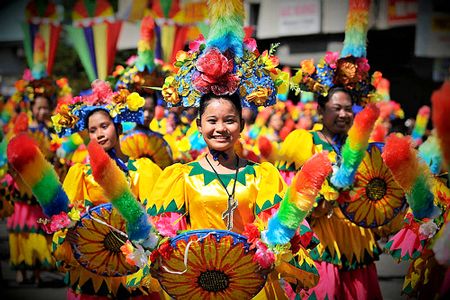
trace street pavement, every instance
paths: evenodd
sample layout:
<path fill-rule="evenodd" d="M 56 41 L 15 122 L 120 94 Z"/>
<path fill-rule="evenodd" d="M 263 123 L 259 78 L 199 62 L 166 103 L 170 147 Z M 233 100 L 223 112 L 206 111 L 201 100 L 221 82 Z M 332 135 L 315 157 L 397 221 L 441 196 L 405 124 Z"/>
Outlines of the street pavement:
<path fill-rule="evenodd" d="M 59 300 L 66 299 L 67 288 L 62 284 L 63 278 L 63 274 L 55 272 L 42 272 L 42 278 L 43 284 L 39 287 L 32 283 L 18 284 L 15 281 L 15 272 L 11 270 L 8 259 L 9 259 L 8 237 L 6 227 L 6 221 L 0 220 L 0 257 L 2 281 L 0 299 L 5 300 L 13 300 L 17 299 L 24 300 Z M 403 281 L 403 276 L 407 273 L 408 264 L 403 263 L 398 264 L 389 256 L 384 253 L 376 264 L 382 293 L 385 300 L 407 299 L 407 297 L 401 295 L 401 289 Z"/>

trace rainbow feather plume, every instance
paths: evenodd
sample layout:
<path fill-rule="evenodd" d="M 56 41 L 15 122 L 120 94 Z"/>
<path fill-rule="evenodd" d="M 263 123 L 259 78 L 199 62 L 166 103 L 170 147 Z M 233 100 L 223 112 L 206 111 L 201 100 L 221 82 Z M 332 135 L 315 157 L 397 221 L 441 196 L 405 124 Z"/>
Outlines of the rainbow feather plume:
<path fill-rule="evenodd" d="M 413 212 L 414 217 L 419 219 L 428 218 L 432 218 L 439 214 L 439 209 L 434 204 L 434 196 L 431 191 L 429 180 L 430 173 L 426 164 L 417 157 L 417 152 L 414 148 L 410 137 L 400 137 L 392 134 L 386 138 L 386 142 L 382 156 L 385 163 L 391 171 L 397 183 L 401 186 L 405 193 L 407 201 Z"/>
<path fill-rule="evenodd" d="M 446 81 L 440 89 L 432 93 L 432 119 L 434 127 L 436 131 L 440 146 L 441 152 L 447 166 L 447 170 L 450 170 L 450 124 L 449 120 L 450 110 L 450 81 Z M 450 178 L 450 172 L 449 174 L 449 180 Z"/>
<path fill-rule="evenodd" d="M 320 189 L 327 176 L 332 172 L 331 163 L 326 152 L 316 154 L 307 161 L 299 172 L 295 176 L 290 187 L 288 188 L 284 197 L 276 214 L 271 217 L 268 222 L 268 227 L 264 234 L 264 238 L 267 243 L 271 245 L 285 244 L 290 241 L 298 227 L 313 207 L 315 200 Z"/>
<path fill-rule="evenodd" d="M 34 47 L 33 60 L 32 75 L 34 79 L 41 79 L 46 76 L 45 54 L 45 42 L 41 35 L 37 33 L 34 40 Z"/>
<path fill-rule="evenodd" d="M 135 64 L 138 70 L 142 73 L 146 68 L 149 73 L 151 73 L 155 67 L 154 56 L 154 32 L 155 24 L 153 19 L 151 16 L 147 16 L 142 19 L 141 28 L 141 38 L 138 44 L 138 57 Z"/>
<path fill-rule="evenodd" d="M 349 186 L 353 183 L 356 172 L 365 155 L 368 146 L 368 142 L 377 119 L 379 115 L 379 109 L 375 104 L 370 103 L 359 113 L 355 117 L 354 122 L 348 133 L 348 136 L 342 150 L 342 162 L 338 169 L 331 178 L 331 183 L 338 188 L 344 188 Z"/>
<path fill-rule="evenodd" d="M 425 133 L 428 122 L 430 115 L 430 107 L 425 105 L 420 108 L 416 117 L 414 128 L 412 133 L 412 137 L 416 145 L 420 145 L 422 142 L 422 137 Z"/>
<path fill-rule="evenodd" d="M 347 19 L 345 32 L 345 36 L 343 48 L 341 52 L 341 57 L 344 57 L 352 55 L 356 57 L 366 57 L 366 43 L 368 27 L 369 12 L 371 0 L 349 0 L 349 10 L 347 15 Z"/>
<path fill-rule="evenodd" d="M 56 215 L 62 212 L 68 212 L 68 198 L 61 185 L 58 176 L 53 167 L 44 157 L 34 140 L 26 134 L 22 133 L 11 139 L 8 145 L 7 152 L 8 161 L 21 177 L 26 184 L 32 189 L 33 194 L 43 209 L 44 213 L 49 217 Z"/>
<path fill-rule="evenodd" d="M 145 240 L 149 235 L 151 228 L 145 210 L 132 193 L 129 186 L 125 175 L 117 165 L 96 141 L 91 141 L 88 146 L 90 161 L 94 178 L 104 190 L 106 196 L 108 197 L 112 204 L 119 212 L 127 222 L 127 231 L 130 240 L 139 242 Z"/>
<path fill-rule="evenodd" d="M 207 43 L 207 47 L 217 47 L 222 53 L 230 49 L 237 57 L 242 57 L 243 53 L 243 39 L 245 35 L 243 29 L 244 11 L 243 0 L 209 0 L 208 5 L 210 21 L 211 23 Z"/>

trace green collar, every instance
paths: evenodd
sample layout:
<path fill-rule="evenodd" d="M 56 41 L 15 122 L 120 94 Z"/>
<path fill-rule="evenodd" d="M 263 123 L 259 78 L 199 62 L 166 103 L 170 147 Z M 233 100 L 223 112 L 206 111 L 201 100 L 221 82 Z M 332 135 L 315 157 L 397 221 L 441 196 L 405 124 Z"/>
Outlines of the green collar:
<path fill-rule="evenodd" d="M 313 143 L 316 145 L 322 145 L 323 149 L 326 150 L 335 152 L 335 150 L 330 144 L 326 142 L 321 139 L 316 131 L 311 131 L 311 133 L 313 136 Z"/>
<path fill-rule="evenodd" d="M 204 185 L 206 186 L 214 180 L 218 180 L 216 174 L 213 172 L 205 169 L 196 161 L 187 164 L 192 167 L 194 167 L 190 170 L 189 176 L 199 175 L 203 175 L 204 181 Z M 238 182 L 245 186 L 246 182 L 245 175 L 247 174 L 252 175 L 256 175 L 254 167 L 255 163 L 249 161 L 244 169 L 238 172 L 237 178 L 237 182 Z M 235 174 L 219 174 L 222 181 L 227 186 L 235 176 Z"/>

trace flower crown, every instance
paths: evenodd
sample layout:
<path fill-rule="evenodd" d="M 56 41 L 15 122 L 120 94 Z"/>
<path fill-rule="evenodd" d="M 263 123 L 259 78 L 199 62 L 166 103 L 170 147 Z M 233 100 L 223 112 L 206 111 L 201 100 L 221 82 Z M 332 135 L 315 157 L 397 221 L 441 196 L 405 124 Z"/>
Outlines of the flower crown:
<path fill-rule="evenodd" d="M 116 89 L 127 89 L 133 92 L 137 92 L 140 94 L 145 93 L 150 94 L 155 91 L 149 87 L 156 87 L 160 86 L 164 83 L 164 79 L 172 73 L 173 67 L 162 63 L 162 61 L 155 61 L 154 67 L 151 72 L 146 68 L 140 71 L 135 62 L 135 57 L 132 57 L 129 66 L 125 68 L 119 64 L 113 73 L 113 75 L 116 79 L 115 85 Z"/>
<path fill-rule="evenodd" d="M 276 46 L 272 46 L 270 51 L 264 51 L 261 55 L 257 49 L 255 40 L 251 38 L 245 39 L 243 43 L 243 55 L 239 56 L 229 50 L 222 52 L 217 47 L 207 47 L 205 39 L 201 38 L 190 44 L 190 52 L 179 51 L 176 56 L 175 67 L 179 68 L 176 75 L 167 77 L 162 88 L 162 93 L 165 101 L 171 106 L 177 106 L 181 105 L 185 107 L 198 106 L 202 94 L 212 93 L 219 96 L 237 92 L 240 96 L 243 107 L 260 106 L 268 106 L 276 103 L 276 94 L 285 92 L 288 88 L 288 74 L 276 68 L 279 63 L 278 58 L 273 55 Z"/>
<path fill-rule="evenodd" d="M 39 79 L 34 79 L 29 69 L 26 69 L 22 78 L 15 82 L 16 91 L 13 95 L 12 98 L 16 103 L 20 103 L 22 101 L 29 103 L 33 102 L 37 97 L 41 96 L 49 99 L 53 101 L 57 100 L 59 102 L 71 97 L 71 93 L 72 91 L 69 85 L 67 78 L 60 78 L 54 81 L 51 77 L 46 77 Z"/>
<path fill-rule="evenodd" d="M 56 110 L 56 114 L 52 116 L 53 125 L 59 136 L 67 136 L 85 129 L 86 127 L 87 118 L 92 111 L 99 109 L 107 111 L 116 124 L 124 122 L 135 122 L 141 124 L 143 123 L 143 112 L 142 108 L 146 101 L 136 92 L 131 93 L 126 89 L 120 89 L 116 92 L 113 92 L 110 86 L 106 81 L 96 80 L 92 84 L 92 93 L 88 95 L 75 97 L 68 103 L 60 103 Z"/>
<path fill-rule="evenodd" d="M 359 103 L 362 104 L 370 101 L 370 97 L 375 88 L 371 84 L 371 79 L 369 72 L 370 67 L 366 58 L 362 57 L 348 56 L 339 58 L 339 52 L 327 52 L 324 58 L 321 59 L 319 63 L 315 65 L 312 59 L 304 60 L 300 63 L 300 68 L 291 80 L 291 87 L 297 94 L 301 91 L 306 91 L 315 93 L 316 95 L 327 96 L 329 89 L 335 86 L 340 86 L 353 93 L 356 97 Z"/>

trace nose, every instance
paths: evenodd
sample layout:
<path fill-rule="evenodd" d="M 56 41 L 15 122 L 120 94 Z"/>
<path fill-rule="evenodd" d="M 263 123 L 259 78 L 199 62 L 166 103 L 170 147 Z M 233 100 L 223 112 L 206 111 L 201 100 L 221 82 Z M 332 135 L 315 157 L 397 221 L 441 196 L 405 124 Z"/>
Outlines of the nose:
<path fill-rule="evenodd" d="M 220 132 L 224 132 L 226 129 L 226 127 L 225 127 L 223 122 L 217 122 L 216 125 L 216 131 Z"/>

